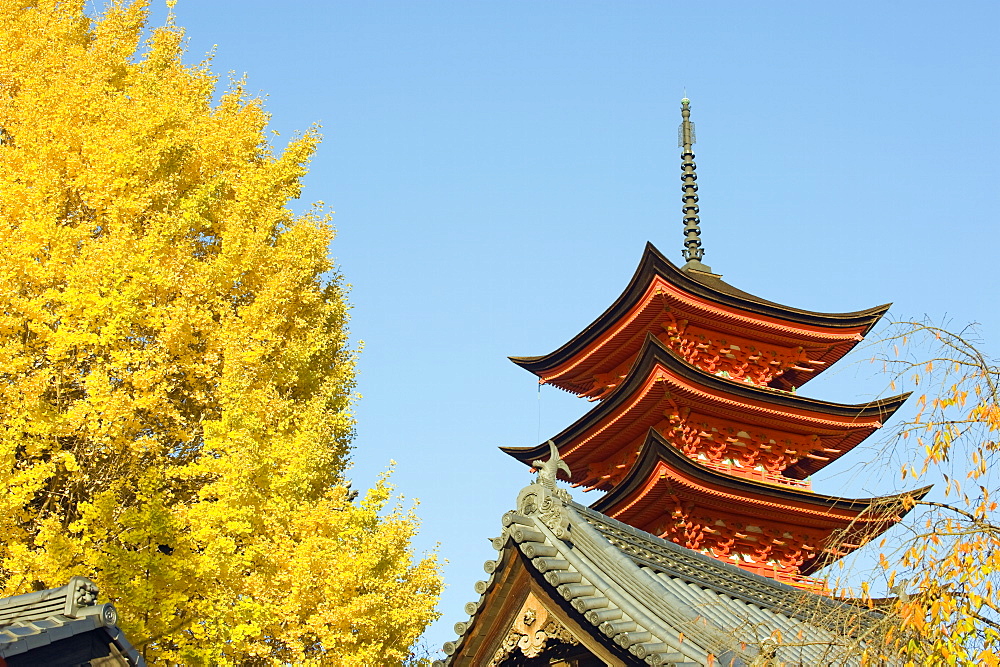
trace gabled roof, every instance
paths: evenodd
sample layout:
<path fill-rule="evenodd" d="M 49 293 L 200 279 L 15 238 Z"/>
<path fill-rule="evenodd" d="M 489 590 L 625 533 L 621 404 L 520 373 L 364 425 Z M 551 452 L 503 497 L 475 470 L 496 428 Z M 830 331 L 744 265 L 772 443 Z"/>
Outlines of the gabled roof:
<path fill-rule="evenodd" d="M 69 664 L 90 664 L 91 660 L 104 660 L 99 664 L 144 667 L 146 663 L 117 626 L 118 614 L 112 604 L 97 604 L 97 587 L 88 578 L 74 576 L 66 586 L 0 599 L 0 663 L 14 665 Z"/>
<path fill-rule="evenodd" d="M 835 444 L 839 452 L 826 454 L 826 460 L 803 459 L 785 471 L 786 477 L 803 478 L 815 472 L 865 439 L 902 405 L 910 393 L 855 405 L 829 402 L 731 380 L 708 374 L 682 360 L 653 335 L 647 335 L 641 351 L 624 381 L 604 400 L 559 434 L 552 438 L 577 481 L 586 479 L 586 465 L 611 457 L 625 444 L 644 437 L 647 429 L 659 420 L 663 410 L 660 404 L 665 401 L 694 405 L 735 420 L 829 438 L 827 444 Z M 531 447 L 502 447 L 502 451 L 529 465 L 548 451 L 546 443 Z"/>
<path fill-rule="evenodd" d="M 889 308 L 889 304 L 851 313 L 826 313 L 797 309 L 765 300 L 733 287 L 714 274 L 682 270 L 665 258 L 651 243 L 647 243 L 640 264 L 625 290 L 603 314 L 560 348 L 546 355 L 531 357 L 510 357 L 513 362 L 555 385 L 580 394 L 586 390 L 569 377 L 562 381 L 550 375 L 560 367 L 595 362 L 583 359 L 605 345 L 614 350 L 613 337 L 632 338 L 643 326 L 648 331 L 656 311 L 662 311 L 662 306 L 649 307 L 652 298 L 664 290 L 672 292 L 672 302 L 676 307 L 715 312 L 726 320 L 727 328 L 734 332 L 741 328 L 772 336 L 784 336 L 791 346 L 802 340 L 830 348 L 817 359 L 824 365 L 810 373 L 790 370 L 781 379 L 781 387 L 800 386 L 844 355 L 870 330 Z"/>
<path fill-rule="evenodd" d="M 489 578 L 476 584 L 478 598 L 465 606 L 471 618 L 455 625 L 459 638 L 443 646 L 448 657 L 438 665 L 486 665 L 517 648 L 518 634 L 507 630 L 517 623 L 518 607 L 512 594 L 530 587 L 563 626 L 554 636 L 584 645 L 609 664 L 746 665 L 772 651 L 779 664 L 828 665 L 859 665 L 860 634 L 887 620 L 879 612 L 787 586 L 676 545 L 568 501 L 560 491 L 539 483 L 525 488 L 519 496 L 518 509 L 504 514 L 502 535 L 492 541 L 500 555 L 484 565 Z"/>
<path fill-rule="evenodd" d="M 840 557 L 855 550 L 899 521 L 913 506 L 906 501 L 923 498 L 931 487 L 927 486 L 913 491 L 873 498 L 849 499 L 727 475 L 704 466 L 677 451 L 656 430 L 650 429 L 638 458 L 625 477 L 606 495 L 591 505 L 592 509 L 636 527 L 650 527 L 672 511 L 677 503 L 687 501 L 710 509 L 713 516 L 720 519 L 734 517 L 752 525 L 763 521 L 770 527 L 780 526 L 787 530 L 805 530 L 823 536 L 823 545 L 835 548 Z M 804 574 L 809 574 L 835 560 L 819 554 L 813 559 L 805 562 L 799 570 Z M 826 544 L 836 534 L 838 544 Z"/>

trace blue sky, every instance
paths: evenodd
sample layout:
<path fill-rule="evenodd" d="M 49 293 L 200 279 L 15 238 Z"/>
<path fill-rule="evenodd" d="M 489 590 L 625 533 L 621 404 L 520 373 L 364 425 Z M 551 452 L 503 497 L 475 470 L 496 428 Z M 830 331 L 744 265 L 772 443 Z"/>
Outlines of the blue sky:
<path fill-rule="evenodd" d="M 979 323 L 989 351 L 1000 337 L 996 284 L 1000 97 L 998 81 L 1000 6 L 992 2 L 526 2 L 348 2 L 179 0 L 176 22 L 187 29 L 191 62 L 214 48 L 213 70 L 247 75 L 249 89 L 264 94 L 279 141 L 320 122 L 326 138 L 313 162 L 302 203 L 323 200 L 336 212 L 337 238 L 331 250 L 352 290 L 352 334 L 365 344 L 360 366 L 355 486 L 368 487 L 393 458 L 398 492 L 420 500 L 418 550 L 437 549 L 448 562 L 441 620 L 425 637 L 434 650 L 449 639 L 487 559 L 495 554 L 487 541 L 530 477 L 522 465 L 498 451 L 498 445 L 530 446 L 560 431 L 591 405 L 545 387 L 505 358 L 551 352 L 600 314 L 627 284 L 647 239 L 680 263 L 681 225 L 677 128 L 683 91 L 692 99 L 706 263 L 739 288 L 794 307 L 837 312 L 893 302 L 892 316 Z M 855 404 L 882 393 L 886 385 L 856 352 L 802 390 L 805 395 Z M 852 467 L 872 452 L 859 451 L 814 481 L 817 491 L 863 496 L 893 492 L 900 484 L 880 466 Z"/>

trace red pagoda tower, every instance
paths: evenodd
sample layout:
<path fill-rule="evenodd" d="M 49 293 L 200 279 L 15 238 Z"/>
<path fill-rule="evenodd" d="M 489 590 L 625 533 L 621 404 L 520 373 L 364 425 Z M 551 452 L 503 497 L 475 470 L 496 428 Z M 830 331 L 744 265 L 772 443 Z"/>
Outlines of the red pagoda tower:
<path fill-rule="evenodd" d="M 814 492 L 808 477 L 848 452 L 879 428 L 906 400 L 906 395 L 854 405 L 805 398 L 797 390 L 848 353 L 885 313 L 889 306 L 836 314 L 805 311 L 764 300 L 729 285 L 703 263 L 689 99 L 683 99 L 680 136 L 686 264 L 677 268 L 649 243 L 626 290 L 600 317 L 560 348 L 544 356 L 511 359 L 547 383 L 595 402 L 591 410 L 545 444 L 503 450 L 538 471 L 538 480 L 520 491 L 515 508 L 504 515 L 502 533 L 491 541 L 499 555 L 484 564 L 489 578 L 474 585 L 478 598 L 464 606 L 469 619 L 455 624 L 458 640 L 445 643 L 443 665 L 506 667 L 523 666 L 672 665 L 676 667 L 860 664 L 858 657 L 872 629 L 886 620 L 880 611 L 832 597 L 822 581 L 808 577 L 893 526 L 928 489 L 876 498 L 852 499 Z M 588 507 L 578 504 L 556 483 L 560 472 L 576 486 L 606 492 Z"/>
<path fill-rule="evenodd" d="M 686 265 L 678 269 L 648 243 L 636 273 L 621 296 L 597 320 L 557 350 L 544 356 L 511 359 L 547 383 L 599 403 L 553 440 L 576 485 L 609 492 L 590 507 L 610 517 L 673 542 L 787 583 L 823 591 L 823 584 L 803 577 L 860 547 L 900 519 L 901 497 L 848 499 L 814 493 L 807 478 L 863 441 L 902 405 L 907 394 L 856 406 L 803 398 L 796 390 L 850 351 L 888 310 L 888 304 L 858 312 L 829 314 L 801 310 L 766 301 L 730 286 L 702 262 L 698 201 L 689 100 L 683 100 L 680 134 Z M 549 451 L 544 443 L 536 447 L 503 449 L 529 465 Z"/>

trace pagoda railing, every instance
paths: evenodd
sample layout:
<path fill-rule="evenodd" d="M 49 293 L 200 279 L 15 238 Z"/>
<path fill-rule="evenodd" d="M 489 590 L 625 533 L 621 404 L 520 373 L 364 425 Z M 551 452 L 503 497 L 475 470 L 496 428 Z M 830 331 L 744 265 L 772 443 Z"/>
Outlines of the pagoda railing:
<path fill-rule="evenodd" d="M 741 467 L 726 463 L 697 460 L 700 464 L 711 469 L 719 471 L 729 475 L 751 479 L 767 483 L 791 487 L 804 490 L 811 491 L 811 481 L 794 479 L 777 474 L 758 469 Z"/>

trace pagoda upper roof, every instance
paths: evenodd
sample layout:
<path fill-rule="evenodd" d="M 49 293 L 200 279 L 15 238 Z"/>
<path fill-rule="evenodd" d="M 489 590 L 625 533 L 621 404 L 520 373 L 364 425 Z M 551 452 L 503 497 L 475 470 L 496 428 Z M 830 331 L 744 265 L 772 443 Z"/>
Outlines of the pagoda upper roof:
<path fill-rule="evenodd" d="M 798 526 L 823 535 L 825 541 L 836 533 L 838 544 L 829 545 L 837 550 L 840 558 L 897 523 L 908 510 L 907 500 L 920 499 L 930 490 L 930 486 L 907 492 L 871 498 L 851 499 L 766 483 L 726 474 L 706 467 L 680 453 L 654 430 L 650 429 L 638 458 L 623 480 L 604 496 L 591 505 L 592 509 L 635 527 L 648 530 L 672 511 L 672 504 L 686 501 L 710 509 L 714 518 L 728 517 L 753 524 L 762 521 L 768 525 Z M 818 556 L 813 561 L 804 563 L 801 571 L 806 575 L 832 561 Z"/>
<path fill-rule="evenodd" d="M 546 492 L 535 483 L 521 492 L 517 509 L 504 514 L 502 533 L 491 541 L 498 553 L 484 564 L 486 579 L 475 584 L 476 595 L 465 607 L 466 616 L 454 626 L 458 637 L 443 646 L 446 657 L 434 665 L 454 667 L 498 663 L 533 649 L 535 655 L 564 642 L 582 646 L 608 664 L 747 665 L 770 654 L 783 664 L 860 664 L 856 657 L 864 645 L 864 638 L 891 620 L 879 611 L 787 585 L 664 540 L 575 503 L 555 498 L 548 512 L 537 496 Z M 531 595 L 542 604 L 524 605 Z"/>
<path fill-rule="evenodd" d="M 510 357 L 513 362 L 540 377 L 546 382 L 575 393 L 586 393 L 590 388 L 592 374 L 610 370 L 636 351 L 627 349 L 626 343 L 656 324 L 665 305 L 683 312 L 692 319 L 724 323 L 726 331 L 790 346 L 809 345 L 823 350 L 814 353 L 818 368 L 804 370 L 792 368 L 785 372 L 777 386 L 784 388 L 799 387 L 848 352 L 877 322 L 889 308 L 888 304 L 861 311 L 845 313 L 826 313 L 799 309 L 771 302 L 733 287 L 714 274 L 676 267 L 651 244 L 647 243 L 638 267 L 626 289 L 603 314 L 560 348 L 546 355 L 530 357 Z M 666 304 L 656 302 L 657 297 L 666 297 Z"/>
<path fill-rule="evenodd" d="M 647 334 L 641 350 L 624 382 L 615 388 L 609 396 L 552 439 L 571 470 L 575 481 L 582 482 L 587 478 L 587 465 L 607 460 L 626 446 L 643 438 L 648 429 L 663 418 L 664 410 L 682 405 L 737 422 L 792 433 L 819 436 L 823 457 L 804 458 L 785 470 L 784 476 L 800 479 L 812 474 L 865 439 L 902 405 L 910 393 L 857 405 L 829 402 L 711 375 L 687 363 L 654 336 Z M 547 443 L 531 447 L 501 447 L 503 451 L 528 465 L 549 453 Z"/>

